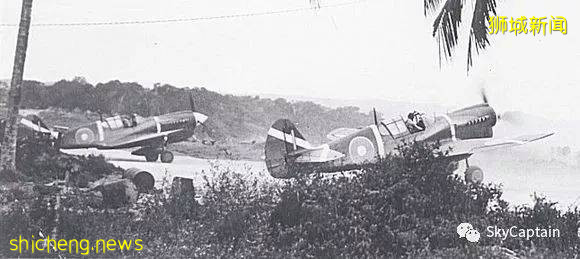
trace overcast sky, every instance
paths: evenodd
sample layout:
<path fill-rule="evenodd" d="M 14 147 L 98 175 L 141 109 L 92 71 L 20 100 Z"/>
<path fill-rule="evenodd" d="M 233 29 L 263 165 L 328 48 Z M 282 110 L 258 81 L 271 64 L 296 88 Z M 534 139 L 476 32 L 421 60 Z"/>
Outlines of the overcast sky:
<path fill-rule="evenodd" d="M 25 70 L 25 78 L 43 81 L 53 81 L 81 76 L 94 83 L 118 79 L 122 81 L 136 81 L 148 86 L 156 82 L 168 83 L 178 86 L 202 86 L 221 93 L 255 94 L 259 93 L 337 98 L 380 98 L 399 101 L 433 102 L 453 106 L 467 105 L 480 101 L 478 89 L 485 86 L 493 105 L 499 110 L 520 110 L 558 117 L 578 117 L 578 103 L 580 95 L 580 44 L 579 31 L 580 5 L 577 1 L 515 0 L 498 2 L 498 13 L 507 17 L 532 16 L 564 16 L 568 22 L 568 35 L 555 34 L 543 36 L 521 35 L 492 35 L 492 45 L 476 58 L 470 74 L 466 73 L 466 50 L 467 34 L 462 34 L 454 59 L 439 66 L 437 45 L 431 34 L 433 17 L 424 18 L 422 1 L 367 0 L 360 3 L 311 11 L 230 19 L 218 19 L 193 22 L 138 25 L 79 27 L 32 27 Z M 309 0 L 200 0 L 194 1 L 122 0 L 79 1 L 75 0 L 34 0 L 32 23 L 99 22 L 204 17 L 309 7 Z M 18 27 L 0 27 L 0 78 L 10 79 Z M 18 23 L 21 1 L 4 1 L 0 2 L 0 23 Z M 348 0 L 321 0 L 322 5 L 348 2 Z"/>

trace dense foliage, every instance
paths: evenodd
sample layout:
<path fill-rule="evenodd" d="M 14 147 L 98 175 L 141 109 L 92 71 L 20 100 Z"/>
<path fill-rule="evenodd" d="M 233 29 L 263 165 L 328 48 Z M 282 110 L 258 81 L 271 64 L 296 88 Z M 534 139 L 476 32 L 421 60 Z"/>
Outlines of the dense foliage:
<path fill-rule="evenodd" d="M 576 232 L 580 215 L 577 210 L 562 212 L 544 198 L 537 198 L 535 206 L 510 208 L 501 198 L 501 189 L 492 185 L 468 185 L 453 173 L 451 168 L 433 152 L 433 147 L 413 145 L 400 149 L 399 155 L 390 157 L 380 163 L 349 174 L 316 175 L 290 180 L 280 184 L 260 182 L 246 179 L 247 172 L 234 172 L 216 166 L 213 178 L 208 178 L 200 199 L 193 199 L 193 192 L 167 196 L 161 190 L 141 195 L 137 203 L 130 207 L 115 209 L 107 209 L 91 204 L 89 194 L 74 186 L 62 195 L 63 205 L 58 211 L 61 220 L 55 224 L 54 193 L 41 193 L 33 198 L 23 198 L 9 202 L 4 199 L 1 224 L 0 253 L 5 256 L 18 256 L 8 249 L 8 240 L 19 235 L 28 236 L 42 230 L 45 234 L 56 227 L 59 238 L 114 239 L 143 239 L 143 251 L 112 251 L 90 256 L 98 256 L 235 257 L 321 257 L 396 256 L 409 257 L 432 256 L 485 256 L 506 256 L 510 250 L 524 256 L 540 256 L 544 255 L 572 257 L 578 254 L 580 241 Z M 561 238 L 506 239 L 483 237 L 485 227 L 490 225 L 528 227 L 532 228 L 545 226 L 561 229 Z M 471 243 L 457 236 L 456 227 L 460 222 L 469 222 L 483 234 L 480 243 Z"/>
<path fill-rule="evenodd" d="M 211 118 L 207 123 L 218 140 L 260 140 L 265 138 L 264 133 L 277 118 L 288 118 L 297 123 L 305 135 L 316 142 L 320 142 L 325 138 L 325 134 L 333 129 L 341 127 L 357 127 L 361 125 L 366 125 L 372 122 L 372 116 L 368 114 L 362 114 L 357 107 L 344 107 L 332 109 L 310 102 L 298 102 L 292 103 L 280 98 L 274 100 L 261 98 L 257 96 L 245 96 L 223 95 L 203 88 L 179 88 L 169 85 L 156 84 L 153 89 L 148 89 L 136 83 L 129 83 L 114 81 L 92 85 L 80 77 L 70 81 L 62 80 L 50 85 L 34 81 L 25 81 L 22 90 L 22 108 L 43 109 L 51 107 L 85 111 L 100 112 L 105 115 L 116 114 L 135 113 L 145 116 L 157 115 L 180 110 L 190 109 L 188 95 L 192 94 L 198 111 L 207 115 Z"/>
<path fill-rule="evenodd" d="M 60 152 L 48 142 L 38 139 L 23 139 L 18 142 L 16 165 L 18 169 L 28 181 L 32 181 L 38 183 L 47 183 L 57 180 L 64 180 L 69 177 L 68 181 L 78 187 L 87 187 L 88 183 L 99 179 L 106 175 L 116 173 L 122 174 L 122 169 L 118 168 L 111 164 L 106 162 L 103 156 L 73 156 L 64 154 Z"/>

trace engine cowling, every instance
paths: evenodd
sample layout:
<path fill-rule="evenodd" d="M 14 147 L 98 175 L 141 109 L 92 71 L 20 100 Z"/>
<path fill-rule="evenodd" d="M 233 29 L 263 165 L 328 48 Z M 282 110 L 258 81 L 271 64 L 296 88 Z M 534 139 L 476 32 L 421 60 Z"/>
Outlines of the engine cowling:
<path fill-rule="evenodd" d="M 482 104 L 455 111 L 449 114 L 449 116 L 455 125 L 455 130 L 456 138 L 461 139 L 466 139 L 489 138 L 493 137 L 493 128 L 497 121 L 497 116 L 493 108 L 486 104 Z"/>

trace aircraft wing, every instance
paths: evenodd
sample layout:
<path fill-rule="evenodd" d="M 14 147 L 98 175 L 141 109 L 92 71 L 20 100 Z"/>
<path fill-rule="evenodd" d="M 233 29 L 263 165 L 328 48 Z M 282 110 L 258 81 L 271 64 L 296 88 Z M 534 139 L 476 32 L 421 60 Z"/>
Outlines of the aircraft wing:
<path fill-rule="evenodd" d="M 184 130 L 182 129 L 177 129 L 173 130 L 156 133 L 148 134 L 137 138 L 124 141 L 116 144 L 115 146 L 125 146 L 131 144 L 136 144 L 141 145 L 146 143 L 147 142 L 153 142 L 161 140 L 170 134 L 178 132 Z"/>
<path fill-rule="evenodd" d="M 525 144 L 552 136 L 555 133 L 543 133 L 541 134 L 525 135 L 517 137 L 504 139 L 480 140 L 461 140 L 444 144 L 441 148 L 443 150 L 447 150 L 447 147 L 451 147 L 451 151 L 449 156 L 459 156 L 492 150 L 500 148 L 506 148 Z"/>
<path fill-rule="evenodd" d="M 330 140 L 333 141 L 347 136 L 353 133 L 358 131 L 358 129 L 350 128 L 337 128 L 328 133 L 326 137 Z"/>

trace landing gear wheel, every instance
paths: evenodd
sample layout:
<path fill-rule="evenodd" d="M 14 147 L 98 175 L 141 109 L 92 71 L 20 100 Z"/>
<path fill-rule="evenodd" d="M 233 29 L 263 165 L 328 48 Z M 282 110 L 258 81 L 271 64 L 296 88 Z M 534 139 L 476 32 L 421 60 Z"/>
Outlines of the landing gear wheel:
<path fill-rule="evenodd" d="M 147 162 L 154 162 L 158 160 L 159 156 L 159 154 L 157 153 L 148 153 L 150 154 L 146 154 L 145 157 Z"/>
<path fill-rule="evenodd" d="M 457 170 L 458 168 L 458 164 L 460 163 L 456 162 L 450 162 L 447 167 L 447 171 L 449 172 L 453 172 Z"/>
<path fill-rule="evenodd" d="M 469 166 L 465 173 L 465 182 L 468 183 L 479 183 L 483 181 L 483 170 L 480 168 L 476 166 Z"/>
<path fill-rule="evenodd" d="M 161 158 L 161 162 L 166 163 L 171 163 L 173 161 L 174 157 L 174 155 L 169 151 L 164 151 L 160 154 Z"/>

